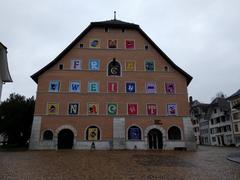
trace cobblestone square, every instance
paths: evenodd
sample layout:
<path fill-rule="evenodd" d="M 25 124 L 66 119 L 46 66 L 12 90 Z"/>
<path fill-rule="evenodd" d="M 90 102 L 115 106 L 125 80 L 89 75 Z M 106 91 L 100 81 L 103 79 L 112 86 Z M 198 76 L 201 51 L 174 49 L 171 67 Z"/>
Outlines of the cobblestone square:
<path fill-rule="evenodd" d="M 199 146 L 198 151 L 194 152 L 184 151 L 81 151 L 73 150 L 51 151 L 29 151 L 7 152 L 0 152 L 0 180 L 73 180 L 86 179 L 93 180 L 98 179 L 133 180 L 149 180 L 172 179 L 184 180 L 189 179 L 199 179 L 210 180 L 219 179 L 240 180 L 240 164 L 227 160 L 227 156 L 230 154 L 239 152 L 240 148 L 219 147 Z"/>

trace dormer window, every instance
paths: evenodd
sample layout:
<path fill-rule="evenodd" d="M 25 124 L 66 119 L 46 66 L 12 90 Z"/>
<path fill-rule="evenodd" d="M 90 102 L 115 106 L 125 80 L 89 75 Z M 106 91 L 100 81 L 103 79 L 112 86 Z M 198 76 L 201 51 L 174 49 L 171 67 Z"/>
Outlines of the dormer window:
<path fill-rule="evenodd" d="M 113 59 L 108 65 L 108 76 L 121 76 L 121 66 L 119 62 L 115 60 L 117 59 L 114 58 Z"/>

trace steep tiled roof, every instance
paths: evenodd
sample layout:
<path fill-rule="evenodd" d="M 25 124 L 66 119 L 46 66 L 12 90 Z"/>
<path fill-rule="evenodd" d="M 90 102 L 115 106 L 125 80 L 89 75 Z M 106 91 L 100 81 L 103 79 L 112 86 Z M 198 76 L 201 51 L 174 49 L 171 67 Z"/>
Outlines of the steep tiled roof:
<path fill-rule="evenodd" d="M 238 91 L 233 94 L 229 97 L 226 99 L 230 99 L 229 100 L 237 96 L 240 96 L 240 88 Z"/>
<path fill-rule="evenodd" d="M 172 67 L 178 71 L 186 78 L 187 84 L 188 84 L 191 82 L 192 78 L 191 76 L 175 64 L 148 36 L 137 24 L 131 23 L 126 22 L 114 19 L 114 20 L 103 21 L 97 22 L 92 22 L 72 43 L 68 46 L 51 62 L 43 68 L 31 76 L 33 80 L 37 83 L 38 81 L 38 77 L 47 70 L 54 65 L 67 53 L 71 50 L 71 48 L 75 46 L 89 31 L 95 27 L 117 28 L 135 29 L 136 30 L 145 38 L 148 40 L 148 41 L 161 55 Z"/>

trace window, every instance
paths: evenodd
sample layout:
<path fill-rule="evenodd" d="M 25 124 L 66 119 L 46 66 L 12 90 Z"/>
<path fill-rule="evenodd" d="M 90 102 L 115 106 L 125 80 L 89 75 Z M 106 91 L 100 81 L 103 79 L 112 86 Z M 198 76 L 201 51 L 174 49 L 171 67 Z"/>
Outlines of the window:
<path fill-rule="evenodd" d="M 145 45 L 144 48 L 146 50 L 148 50 L 149 46 L 148 48 L 148 45 Z"/>
<path fill-rule="evenodd" d="M 63 64 L 59 64 L 59 70 L 63 70 L 64 65 Z"/>
<path fill-rule="evenodd" d="M 215 142 L 216 142 L 216 137 L 212 137 L 212 141 Z"/>
<path fill-rule="evenodd" d="M 43 136 L 43 140 L 53 140 L 53 135 L 52 131 L 48 130 L 46 130 L 45 132 L 44 130 Z"/>
<path fill-rule="evenodd" d="M 126 64 L 125 69 L 127 71 L 135 71 L 136 69 L 136 65 L 135 61 L 126 61 L 126 62 L 125 66 Z"/>
<path fill-rule="evenodd" d="M 116 103 L 111 103 L 107 104 L 107 114 L 110 115 L 117 115 L 117 113 L 118 107 Z"/>
<path fill-rule="evenodd" d="M 105 27 L 104 31 L 107 32 L 109 32 L 109 28 L 107 27 Z"/>
<path fill-rule="evenodd" d="M 165 83 L 165 92 L 168 94 L 175 94 L 175 84 L 173 83 Z"/>
<path fill-rule="evenodd" d="M 237 113 L 233 113 L 233 119 L 235 120 L 236 119 L 240 119 L 240 113 L 239 112 Z"/>
<path fill-rule="evenodd" d="M 98 127 L 94 126 L 91 126 L 87 128 L 86 135 L 86 140 L 93 141 L 101 140 L 100 139 L 100 131 Z"/>
<path fill-rule="evenodd" d="M 117 47 L 117 40 L 115 39 L 111 40 L 108 40 L 108 48 L 112 49 L 116 49 Z"/>
<path fill-rule="evenodd" d="M 92 48 L 100 48 L 100 40 L 98 39 L 90 39 L 89 43 L 89 47 Z"/>
<path fill-rule="evenodd" d="M 217 113 L 217 109 L 214 109 L 214 113 L 216 114 Z"/>
<path fill-rule="evenodd" d="M 70 65 L 71 70 L 81 70 L 82 68 L 82 61 L 77 59 L 73 59 L 72 61 L 71 59 L 71 67 Z"/>
<path fill-rule="evenodd" d="M 81 42 L 80 47 L 81 48 L 85 47 L 84 46 Z"/>
<path fill-rule="evenodd" d="M 48 103 L 47 106 L 47 114 L 50 115 L 58 115 L 59 113 L 59 104 L 57 103 Z"/>
<path fill-rule="evenodd" d="M 125 43 L 125 48 L 128 49 L 135 49 L 135 41 L 133 40 L 126 40 Z"/>
<path fill-rule="evenodd" d="M 80 92 L 80 87 L 81 89 L 80 85 L 80 81 L 70 81 L 69 87 L 69 91 L 71 92 L 75 92 L 76 93 Z"/>
<path fill-rule="evenodd" d="M 147 82 L 146 85 L 146 93 L 156 93 L 157 89 L 156 84 L 156 82 Z"/>
<path fill-rule="evenodd" d="M 79 108 L 79 104 L 77 103 L 70 103 L 68 107 L 68 114 L 71 115 L 78 115 Z"/>
<path fill-rule="evenodd" d="M 145 71 L 152 72 L 155 70 L 155 66 L 154 61 L 150 60 L 146 60 L 148 61 L 145 61 Z"/>
<path fill-rule="evenodd" d="M 49 84 L 49 92 L 59 92 L 60 88 L 60 81 L 58 80 L 51 80 Z"/>
<path fill-rule="evenodd" d="M 98 115 L 99 113 L 99 104 L 95 103 L 88 103 L 87 107 L 88 111 L 88 115 Z"/>
<path fill-rule="evenodd" d="M 100 60 L 96 59 L 91 59 L 89 60 L 88 69 L 91 71 L 99 71 L 100 69 Z"/>
<path fill-rule="evenodd" d="M 139 127 L 135 126 L 131 126 L 128 130 L 128 140 L 141 140 L 141 131 Z"/>
<path fill-rule="evenodd" d="M 168 134 L 168 139 L 171 140 L 181 140 L 181 132 L 179 128 L 175 126 L 174 126 L 170 128 L 169 127 Z"/>
<path fill-rule="evenodd" d="M 122 27 L 122 33 L 126 32 L 125 31 L 124 27 L 123 29 Z"/>
<path fill-rule="evenodd" d="M 135 82 L 127 82 L 126 85 L 126 92 L 129 93 L 135 93 L 136 91 L 136 86 Z"/>
<path fill-rule="evenodd" d="M 137 115 L 138 113 L 138 105 L 136 104 L 128 104 L 128 115 Z"/>
<path fill-rule="evenodd" d="M 108 82 L 108 92 L 113 93 L 117 93 L 118 91 L 118 83 L 116 82 Z"/>
<path fill-rule="evenodd" d="M 147 104 L 147 115 L 157 115 L 157 105 L 155 104 Z"/>
<path fill-rule="evenodd" d="M 164 71 L 167 72 L 169 71 L 169 67 L 168 66 L 164 66 Z"/>
<path fill-rule="evenodd" d="M 99 82 L 95 82 L 91 81 L 93 82 L 88 82 L 88 92 L 99 92 Z"/>
<path fill-rule="evenodd" d="M 236 124 L 234 125 L 235 129 L 235 132 L 238 132 L 239 131 L 238 126 L 238 124 Z"/>
<path fill-rule="evenodd" d="M 177 105 L 175 104 L 167 104 L 167 114 L 170 115 L 177 115 Z"/>
<path fill-rule="evenodd" d="M 213 125 L 214 124 L 214 120 L 212 118 L 211 120 L 211 124 Z"/>
<path fill-rule="evenodd" d="M 108 76 L 121 76 L 121 66 L 119 62 L 115 60 L 117 59 L 114 58 L 113 59 L 108 65 Z"/>

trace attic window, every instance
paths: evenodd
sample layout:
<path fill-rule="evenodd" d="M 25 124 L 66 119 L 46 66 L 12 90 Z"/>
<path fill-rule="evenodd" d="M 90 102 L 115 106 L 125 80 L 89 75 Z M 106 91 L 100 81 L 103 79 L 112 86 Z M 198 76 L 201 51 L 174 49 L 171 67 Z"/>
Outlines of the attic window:
<path fill-rule="evenodd" d="M 59 64 L 59 70 L 63 70 L 63 66 L 64 68 L 63 64 Z"/>
<path fill-rule="evenodd" d="M 80 48 L 84 48 L 82 47 L 84 46 L 81 42 L 80 47 Z"/>
<path fill-rule="evenodd" d="M 148 45 L 145 45 L 144 48 L 146 50 L 148 50 L 149 46 L 148 48 Z"/>
<path fill-rule="evenodd" d="M 167 66 L 165 66 L 164 69 L 165 72 L 168 72 L 169 71 L 169 67 Z"/>
<path fill-rule="evenodd" d="M 109 32 L 109 28 L 107 27 L 105 27 L 105 32 Z"/>
<path fill-rule="evenodd" d="M 122 33 L 126 32 L 125 31 L 124 27 L 123 29 L 122 27 Z"/>

